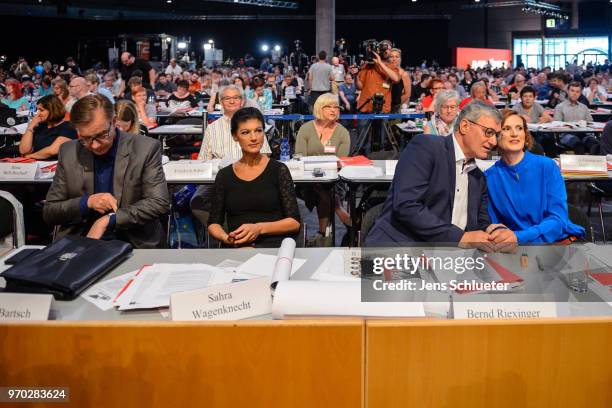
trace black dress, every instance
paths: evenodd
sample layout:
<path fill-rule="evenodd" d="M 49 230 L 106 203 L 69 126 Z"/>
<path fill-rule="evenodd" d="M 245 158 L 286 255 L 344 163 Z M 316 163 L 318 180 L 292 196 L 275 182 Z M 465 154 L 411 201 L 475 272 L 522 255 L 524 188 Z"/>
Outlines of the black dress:
<path fill-rule="evenodd" d="M 65 121 L 57 125 L 49 128 L 46 122 L 40 123 L 33 131 L 33 138 L 32 151 L 36 152 L 53 144 L 58 137 L 62 136 L 73 140 L 77 140 L 77 132 L 70 122 Z M 52 156 L 45 160 L 57 160 L 57 156 Z"/>
<path fill-rule="evenodd" d="M 213 188 L 212 205 L 209 224 L 218 224 L 222 226 L 227 220 L 227 231 L 230 232 L 247 223 L 272 222 L 281 220 L 290 216 L 300 223 L 300 216 L 292 179 L 288 168 L 283 164 L 274 160 L 270 160 L 261 174 L 251 181 L 246 181 L 237 177 L 231 165 L 218 171 Z M 285 237 L 295 238 L 297 233 L 279 235 L 260 235 L 251 245 L 258 247 L 278 247 Z"/>

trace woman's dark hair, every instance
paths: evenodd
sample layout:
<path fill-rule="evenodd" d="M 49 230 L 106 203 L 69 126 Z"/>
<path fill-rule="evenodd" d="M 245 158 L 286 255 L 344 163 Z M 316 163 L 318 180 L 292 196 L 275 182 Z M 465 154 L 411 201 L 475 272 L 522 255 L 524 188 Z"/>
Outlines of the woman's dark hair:
<path fill-rule="evenodd" d="M 179 80 L 177 83 L 177 87 L 181 87 L 187 89 L 189 89 L 189 82 L 186 80 Z"/>
<path fill-rule="evenodd" d="M 265 82 L 261 77 L 257 76 L 252 79 L 251 86 L 254 89 L 264 86 Z"/>
<path fill-rule="evenodd" d="M 47 95 L 37 100 L 37 105 L 39 105 L 49 112 L 46 122 L 53 125 L 58 123 L 62 121 L 66 114 L 66 110 L 64 105 L 58 97 L 54 95 Z"/>
<path fill-rule="evenodd" d="M 529 93 L 533 94 L 535 97 L 536 93 L 536 89 L 531 86 L 528 85 L 524 87 L 523 88 L 520 92 L 520 94 L 521 98 L 524 94 Z"/>
<path fill-rule="evenodd" d="M 264 118 L 260 110 L 256 108 L 250 107 L 246 107 L 240 109 L 234 113 L 231 119 L 231 131 L 232 135 L 236 135 L 238 130 L 239 126 L 249 120 L 254 119 L 258 120 L 261 124 L 262 127 L 264 127 Z"/>

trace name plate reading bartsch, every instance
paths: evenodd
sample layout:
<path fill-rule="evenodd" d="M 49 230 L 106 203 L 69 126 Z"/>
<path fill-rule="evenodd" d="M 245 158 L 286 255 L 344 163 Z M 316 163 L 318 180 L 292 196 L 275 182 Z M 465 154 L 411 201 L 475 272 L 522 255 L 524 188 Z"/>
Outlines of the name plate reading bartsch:
<path fill-rule="evenodd" d="M 34 294 L 12 293 L 0 293 L 0 321 L 45 321 L 49 319 L 49 315 L 53 301 L 53 296 L 49 294 Z"/>

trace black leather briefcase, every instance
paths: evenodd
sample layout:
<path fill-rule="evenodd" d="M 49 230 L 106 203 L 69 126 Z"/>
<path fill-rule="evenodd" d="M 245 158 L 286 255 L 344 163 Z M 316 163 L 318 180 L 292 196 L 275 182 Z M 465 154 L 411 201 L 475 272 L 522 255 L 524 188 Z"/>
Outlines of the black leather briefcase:
<path fill-rule="evenodd" d="M 68 236 L 55 242 L 34 254 L 29 258 L 20 262 L 0 275 L 6 279 L 6 287 L 5 291 L 10 292 L 53 294 L 56 299 L 69 300 L 74 298 L 129 257 L 132 251 L 131 244 L 119 240 L 104 241 L 76 236 Z"/>

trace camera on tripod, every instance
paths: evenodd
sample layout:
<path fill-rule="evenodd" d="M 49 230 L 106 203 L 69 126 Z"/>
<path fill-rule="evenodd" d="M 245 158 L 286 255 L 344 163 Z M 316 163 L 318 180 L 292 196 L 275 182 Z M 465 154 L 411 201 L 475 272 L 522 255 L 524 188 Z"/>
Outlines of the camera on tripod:
<path fill-rule="evenodd" d="M 377 53 L 380 57 L 384 59 L 385 52 L 393 47 L 393 44 L 388 40 L 377 41 L 376 39 L 369 39 L 362 42 L 360 46 L 362 52 L 365 57 L 365 60 L 370 63 L 374 61 L 374 53 Z"/>
<path fill-rule="evenodd" d="M 363 102 L 363 104 L 357 108 L 357 112 L 361 112 L 364 106 L 368 104 L 370 102 L 372 102 L 372 113 L 374 113 L 379 114 L 383 112 L 385 101 L 384 95 L 381 93 L 375 93 L 374 95 Z"/>

